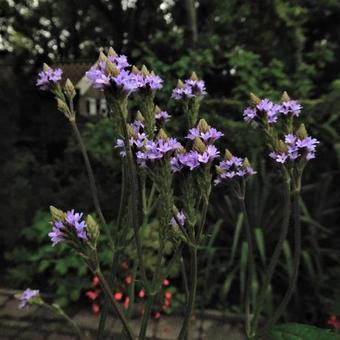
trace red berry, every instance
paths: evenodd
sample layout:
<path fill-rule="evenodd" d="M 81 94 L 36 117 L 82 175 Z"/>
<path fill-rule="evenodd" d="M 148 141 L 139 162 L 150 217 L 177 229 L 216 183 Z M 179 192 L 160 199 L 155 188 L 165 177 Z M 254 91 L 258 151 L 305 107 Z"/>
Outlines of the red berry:
<path fill-rule="evenodd" d="M 123 295 L 121 292 L 117 292 L 114 294 L 115 300 L 117 300 L 118 301 L 122 299 Z"/>
<path fill-rule="evenodd" d="M 139 296 L 140 298 L 144 298 L 145 296 L 145 292 L 143 288 L 141 291 L 140 289 Z"/>
<path fill-rule="evenodd" d="M 92 305 L 92 312 L 96 315 L 98 315 L 100 312 L 100 306 L 98 304 L 94 303 Z"/>
<path fill-rule="evenodd" d="M 86 291 L 86 296 L 91 300 L 93 301 L 96 300 L 97 296 L 98 298 L 98 293 L 95 291 L 88 291 L 87 293 Z"/>

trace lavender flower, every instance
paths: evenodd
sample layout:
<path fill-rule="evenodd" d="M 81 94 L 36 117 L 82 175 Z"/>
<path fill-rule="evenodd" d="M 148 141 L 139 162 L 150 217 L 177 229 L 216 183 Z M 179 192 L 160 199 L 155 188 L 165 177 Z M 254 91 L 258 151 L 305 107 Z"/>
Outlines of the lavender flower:
<path fill-rule="evenodd" d="M 60 220 L 52 222 L 52 231 L 48 234 L 51 239 L 53 247 L 54 246 L 67 238 L 67 234 L 71 232 L 75 234 L 79 239 L 83 240 L 87 240 L 87 235 L 86 230 L 87 226 L 85 221 L 81 219 L 83 218 L 83 213 L 77 213 L 73 210 L 67 211 L 67 212 L 64 220 Z"/>
<path fill-rule="evenodd" d="M 188 135 L 185 137 L 188 139 L 193 140 L 197 137 L 202 139 L 205 143 L 212 143 L 216 141 L 217 139 L 221 138 L 224 134 L 216 129 L 209 126 L 208 125 L 208 130 L 202 131 L 199 127 L 190 129 Z"/>
<path fill-rule="evenodd" d="M 160 111 L 155 114 L 155 119 L 158 121 L 162 121 L 167 122 L 170 118 L 172 116 L 165 111 Z"/>
<path fill-rule="evenodd" d="M 318 140 L 309 136 L 303 137 L 299 137 L 292 134 L 286 134 L 284 142 L 280 142 L 282 146 L 280 151 L 273 151 L 268 155 L 277 162 L 283 164 L 289 161 L 294 161 L 304 156 L 307 161 L 315 158 L 315 153 L 317 144 L 320 144 Z"/>
<path fill-rule="evenodd" d="M 188 99 L 196 97 L 203 97 L 207 94 L 205 84 L 203 80 L 199 80 L 194 72 L 190 79 L 186 79 L 184 83 L 180 81 L 179 82 L 177 86 L 172 92 L 172 97 L 176 100 Z"/>
<path fill-rule="evenodd" d="M 114 86 L 118 89 L 122 91 L 125 96 L 127 96 L 131 93 L 137 90 L 138 86 L 138 82 L 134 74 L 124 69 L 130 64 L 128 64 L 126 56 L 122 55 L 120 56 L 114 55 L 110 55 L 107 57 L 101 52 L 99 61 L 94 65 L 92 66 L 90 70 L 86 72 L 86 76 L 91 82 L 94 88 L 101 89 L 105 89 L 111 86 Z"/>
<path fill-rule="evenodd" d="M 181 211 L 176 214 L 176 220 L 173 216 L 170 222 L 171 225 L 174 226 L 178 226 L 177 220 L 180 224 L 180 226 L 184 226 L 186 218 L 186 217 L 183 211 Z"/>
<path fill-rule="evenodd" d="M 285 116 L 290 115 L 294 117 L 299 117 L 302 107 L 296 100 L 288 100 L 290 101 L 285 101 L 281 104 L 280 111 L 280 112 L 284 114 Z"/>
<path fill-rule="evenodd" d="M 251 97 L 255 103 L 255 107 L 249 107 L 244 110 L 243 115 L 244 119 L 247 123 L 256 122 L 263 118 L 267 119 L 268 123 L 273 124 L 277 122 L 279 117 L 280 112 L 283 116 L 288 116 L 299 117 L 302 107 L 296 100 L 290 100 L 287 94 L 285 93 L 282 98 L 282 103 L 276 104 L 266 98 L 261 100 L 255 96 Z"/>
<path fill-rule="evenodd" d="M 19 297 L 20 302 L 18 306 L 19 309 L 23 309 L 27 307 L 35 298 L 39 297 L 39 290 L 33 290 L 29 288 L 27 288 Z"/>
<path fill-rule="evenodd" d="M 43 71 L 39 72 L 37 81 L 36 85 L 42 90 L 46 90 L 50 88 L 53 88 L 61 79 L 62 74 L 62 70 L 60 68 L 54 69 L 45 64 L 44 63 L 44 67 Z"/>
<path fill-rule="evenodd" d="M 225 181 L 228 181 L 235 178 L 245 178 L 257 174 L 250 165 L 250 164 L 246 157 L 245 159 L 231 155 L 227 150 L 225 159 L 221 161 L 219 165 L 216 167 L 217 171 L 217 177 L 214 182 L 215 185 Z"/>

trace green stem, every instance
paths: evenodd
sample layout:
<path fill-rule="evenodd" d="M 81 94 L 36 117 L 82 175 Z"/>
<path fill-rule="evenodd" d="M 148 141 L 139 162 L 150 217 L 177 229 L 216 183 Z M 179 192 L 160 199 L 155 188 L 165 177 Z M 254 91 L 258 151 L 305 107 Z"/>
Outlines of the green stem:
<path fill-rule="evenodd" d="M 114 244 L 108 227 L 102 212 L 100 205 L 98 196 L 98 192 L 94 176 L 93 171 L 88 155 L 85 145 L 75 120 L 70 120 L 70 123 L 80 147 L 81 152 L 83 156 L 84 161 L 87 172 L 91 192 L 94 206 L 99 218 L 105 233 L 107 236 L 112 250 L 114 250 Z"/>
<path fill-rule="evenodd" d="M 97 270 L 96 273 L 99 279 L 103 289 L 106 295 L 107 295 L 111 302 L 114 310 L 118 317 L 122 323 L 124 329 L 129 340 L 135 340 L 135 337 L 131 328 L 125 316 L 118 305 L 114 297 L 111 289 L 109 285 L 104 276 L 100 270 Z"/>
<path fill-rule="evenodd" d="M 265 330 L 276 323 L 285 310 L 295 290 L 298 277 L 299 268 L 300 264 L 301 252 L 301 232 L 300 209 L 299 205 L 300 195 L 300 190 L 295 188 L 293 195 L 293 206 L 294 228 L 294 249 L 293 266 L 293 270 L 288 287 L 287 291 L 280 304 L 274 312 L 272 317 L 265 326 Z"/>
<path fill-rule="evenodd" d="M 190 255 L 191 268 L 190 275 L 190 283 L 188 300 L 186 313 L 184 317 L 183 323 L 177 340 L 187 340 L 190 328 L 190 323 L 192 315 L 194 309 L 195 301 L 197 286 L 198 262 L 197 253 L 197 248 L 192 246 L 189 247 Z"/>
<path fill-rule="evenodd" d="M 43 302 L 43 305 L 50 309 L 54 312 L 60 315 L 73 327 L 77 334 L 79 339 L 85 339 L 85 338 L 81 331 L 79 327 L 74 320 L 65 313 L 60 306 L 55 304 L 51 305 L 45 302 Z"/>
<path fill-rule="evenodd" d="M 268 289 L 276 268 L 279 262 L 279 258 L 283 248 L 284 243 L 287 237 L 291 211 L 290 185 L 290 180 L 286 180 L 284 184 L 283 193 L 283 212 L 284 214 L 281 227 L 281 231 L 267 270 L 267 272 L 264 283 L 263 282 L 263 287 L 260 293 L 258 301 L 256 303 L 253 320 L 252 321 L 252 334 L 256 333 L 256 329 L 258 325 L 258 320 L 265 301 L 266 295 L 268 293 Z"/>
<path fill-rule="evenodd" d="M 246 235 L 248 247 L 248 270 L 246 286 L 245 295 L 245 327 L 247 336 L 251 335 L 251 295 L 252 283 L 254 274 L 255 266 L 253 239 L 252 231 L 250 227 L 248 214 L 247 211 L 244 199 L 240 197 L 239 200 L 242 212 L 244 216 L 244 221 L 246 229 Z"/>
<path fill-rule="evenodd" d="M 116 235 L 119 235 L 119 231 L 121 230 L 121 226 L 122 222 L 123 212 L 125 210 L 127 195 L 126 184 L 125 167 L 125 163 L 123 163 L 122 168 L 122 185 L 119 210 L 116 226 L 117 225 L 116 231 Z M 103 308 L 100 315 L 100 319 L 97 331 L 97 340 L 101 340 L 105 338 L 104 337 L 105 326 L 108 314 L 109 305 L 109 301 L 106 297 Z M 120 253 L 118 252 L 113 252 L 112 262 L 111 267 L 110 283 L 114 288 L 114 281 L 119 263 Z M 118 241 L 118 237 L 115 237 L 115 245 Z"/>
<path fill-rule="evenodd" d="M 119 116 L 120 126 L 121 132 L 123 136 L 126 153 L 128 168 L 129 181 L 131 190 L 132 208 L 132 224 L 134 232 L 134 236 L 136 244 L 138 258 L 141 271 L 142 278 L 145 289 L 148 291 L 148 281 L 147 279 L 141 240 L 139 232 L 138 200 L 139 196 L 138 191 L 138 181 L 136 167 L 132 154 L 127 127 L 127 123 L 125 118 L 127 115 L 127 105 L 126 101 L 119 101 L 115 100 L 107 103 L 114 105 L 114 109 Z"/>

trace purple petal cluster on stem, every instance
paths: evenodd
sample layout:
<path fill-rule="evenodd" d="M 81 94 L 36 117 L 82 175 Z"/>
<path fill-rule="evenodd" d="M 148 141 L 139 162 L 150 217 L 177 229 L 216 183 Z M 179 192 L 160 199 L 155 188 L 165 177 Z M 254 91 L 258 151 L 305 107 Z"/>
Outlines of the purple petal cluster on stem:
<path fill-rule="evenodd" d="M 253 122 L 257 122 L 264 118 L 271 124 L 277 123 L 280 116 L 280 114 L 285 117 L 289 116 L 294 117 L 299 117 L 302 107 L 296 100 L 288 100 L 281 103 L 274 103 L 268 99 L 259 99 L 255 106 L 246 108 L 243 114 L 244 120 L 248 123 Z"/>
<path fill-rule="evenodd" d="M 61 79 L 62 75 L 62 70 L 59 68 L 53 69 L 46 64 L 45 63 L 42 71 L 38 73 L 38 77 L 36 85 L 37 86 L 42 90 L 47 90 L 54 87 Z"/>
<path fill-rule="evenodd" d="M 172 98 L 176 100 L 189 99 L 196 97 L 204 97 L 207 93 L 205 85 L 205 82 L 202 80 L 198 80 L 195 74 L 191 78 L 184 81 L 184 83 L 180 81 L 175 89 L 173 89 L 172 94 Z"/>
<path fill-rule="evenodd" d="M 217 172 L 217 177 L 214 183 L 216 185 L 223 182 L 227 182 L 235 178 L 245 178 L 257 174 L 250 165 L 248 159 L 244 158 L 237 157 L 230 154 L 230 156 L 225 157 L 225 159 L 221 161 L 217 167 L 216 166 Z M 229 153 L 228 151 L 225 153 Z"/>
<path fill-rule="evenodd" d="M 307 161 L 315 158 L 316 147 L 319 142 L 316 138 L 314 138 L 307 136 L 303 138 L 299 138 L 297 135 L 290 134 L 285 135 L 285 139 L 284 143 L 286 147 L 284 151 L 273 151 L 268 155 L 278 163 L 284 164 L 290 161 L 294 161 L 304 156 Z"/>
<path fill-rule="evenodd" d="M 67 238 L 68 233 L 72 233 L 76 235 L 80 240 L 87 240 L 87 234 L 86 230 L 87 226 L 85 221 L 82 218 L 84 213 L 76 213 L 73 209 L 66 212 L 65 218 L 63 220 L 59 220 L 52 222 L 52 231 L 48 234 L 52 242 L 53 246 L 63 241 Z"/>
<path fill-rule="evenodd" d="M 22 293 L 18 298 L 20 302 L 18 306 L 19 309 L 23 309 L 27 307 L 31 302 L 31 301 L 40 296 L 40 294 L 39 290 L 33 290 L 29 288 L 26 289 L 26 290 L 22 292 Z"/>

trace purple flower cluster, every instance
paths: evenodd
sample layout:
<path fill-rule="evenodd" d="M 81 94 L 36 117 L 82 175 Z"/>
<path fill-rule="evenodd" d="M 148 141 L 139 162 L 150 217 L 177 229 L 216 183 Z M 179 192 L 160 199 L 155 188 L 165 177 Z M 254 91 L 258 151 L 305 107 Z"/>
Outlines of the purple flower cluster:
<path fill-rule="evenodd" d="M 129 141 L 131 147 L 136 147 L 136 153 L 137 163 L 142 166 L 145 166 L 147 161 L 153 161 L 162 159 L 162 158 L 181 147 L 181 144 L 174 138 L 157 138 L 155 141 L 148 139 L 146 135 L 143 131 L 144 126 L 142 122 L 135 120 L 130 126 L 134 132 Z M 115 148 L 120 149 L 120 154 L 122 157 L 126 157 L 126 152 L 124 142 L 122 139 L 118 139 Z"/>
<path fill-rule="evenodd" d="M 150 89 L 151 91 L 155 91 L 162 88 L 163 86 L 163 80 L 157 75 L 155 75 L 152 71 L 150 74 L 144 75 L 140 73 L 134 75 L 139 89 Z"/>
<path fill-rule="evenodd" d="M 248 123 L 255 121 L 259 119 L 264 116 L 268 121 L 268 123 L 272 124 L 277 122 L 280 115 L 298 117 L 300 114 L 302 107 L 297 101 L 293 100 L 286 101 L 279 104 L 274 103 L 268 99 L 263 99 L 254 107 L 249 107 L 245 109 L 243 114 L 244 120 Z"/>
<path fill-rule="evenodd" d="M 47 66 L 44 66 L 44 70 L 40 72 L 39 71 L 37 82 L 36 84 L 40 89 L 45 90 L 56 85 L 58 81 L 60 81 L 62 76 L 62 72 L 61 68 L 53 69 Z"/>
<path fill-rule="evenodd" d="M 177 172 L 181 171 L 185 167 L 189 168 L 191 171 L 203 164 L 206 164 L 212 161 L 219 156 L 220 153 L 214 145 L 207 145 L 205 151 L 202 153 L 194 150 L 188 151 L 190 152 L 179 153 L 171 159 L 170 164 L 171 162 L 171 167 L 173 172 Z"/>
<path fill-rule="evenodd" d="M 161 121 L 167 122 L 171 117 L 171 115 L 167 113 L 169 112 L 164 111 L 160 111 L 155 114 L 155 117 L 156 121 L 163 122 Z"/>
<path fill-rule="evenodd" d="M 316 138 L 308 137 L 310 136 L 300 139 L 292 134 L 287 134 L 285 137 L 285 144 L 287 147 L 287 152 L 277 152 L 273 151 L 268 155 L 272 158 L 277 162 L 283 164 L 289 161 L 293 161 L 299 158 L 304 156 L 306 160 L 314 159 L 315 157 L 316 145 L 320 143 Z"/>
<path fill-rule="evenodd" d="M 86 76 L 91 82 L 94 88 L 100 89 L 104 89 L 112 85 L 114 85 L 119 88 L 127 95 L 137 90 L 138 86 L 139 86 L 135 75 L 125 69 L 129 65 L 127 61 L 126 56 L 121 55 L 116 57 L 108 57 L 109 60 L 116 66 L 118 74 L 114 75 L 110 74 L 107 69 L 107 62 L 103 60 L 98 61 L 90 70 L 86 72 Z"/>
<path fill-rule="evenodd" d="M 184 226 L 186 218 L 186 217 L 183 211 L 181 211 L 176 214 L 176 220 L 173 216 L 170 222 L 170 223 L 172 226 L 176 226 L 178 225 L 177 220 L 180 224 L 180 226 Z"/>
<path fill-rule="evenodd" d="M 207 94 L 205 84 L 203 80 L 198 80 L 188 79 L 184 82 L 183 86 L 175 88 L 172 92 L 172 96 L 175 100 L 188 99 L 195 97 L 202 97 L 206 95 Z"/>
<path fill-rule="evenodd" d="M 39 297 L 39 290 L 33 290 L 29 288 L 27 288 L 20 296 L 19 298 L 20 302 L 18 306 L 19 309 L 22 309 L 28 306 L 29 304 L 34 298 Z"/>
<path fill-rule="evenodd" d="M 218 167 L 218 174 L 216 180 L 214 181 L 215 185 L 216 185 L 226 180 L 230 180 L 234 178 L 241 177 L 246 177 L 254 175 L 256 173 L 250 165 L 245 165 L 245 159 L 238 157 L 233 156 L 229 158 L 231 159 L 226 159 L 220 162 L 220 163 Z"/>
<path fill-rule="evenodd" d="M 52 231 L 48 234 L 52 242 L 53 247 L 54 246 L 65 239 L 66 233 L 71 231 L 75 232 L 78 238 L 82 240 L 86 240 L 87 238 L 86 228 L 87 228 L 86 222 L 82 218 L 84 213 L 77 213 L 73 210 L 67 211 L 65 219 L 62 221 L 56 221 L 52 223 Z"/>
<path fill-rule="evenodd" d="M 165 140 L 160 138 L 155 141 L 150 140 L 146 140 L 143 146 L 136 152 L 137 162 L 140 166 L 145 166 L 147 161 L 153 161 L 162 159 L 166 155 L 177 150 L 182 145 L 174 138 L 169 138 Z"/>
<path fill-rule="evenodd" d="M 190 129 L 188 135 L 185 137 L 188 139 L 193 140 L 197 137 L 203 140 L 205 144 L 206 143 L 209 144 L 214 143 L 217 139 L 221 138 L 224 134 L 216 129 L 209 126 L 209 128 L 205 131 L 200 130 L 199 127 Z"/>

